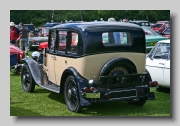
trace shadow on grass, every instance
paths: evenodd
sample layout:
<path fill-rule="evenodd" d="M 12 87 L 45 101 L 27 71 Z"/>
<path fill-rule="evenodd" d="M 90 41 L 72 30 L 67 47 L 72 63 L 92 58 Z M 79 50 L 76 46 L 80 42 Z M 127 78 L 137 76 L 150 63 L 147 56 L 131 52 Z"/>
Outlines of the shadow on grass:
<path fill-rule="evenodd" d="M 170 88 L 159 87 L 158 89 L 158 93 L 159 92 L 170 94 Z"/>
<path fill-rule="evenodd" d="M 64 104 L 65 104 L 64 94 L 62 93 L 58 93 L 60 94 L 52 92 L 47 96 L 51 99 L 59 102 L 60 102 Z"/>
<path fill-rule="evenodd" d="M 38 94 L 43 93 L 50 93 L 52 91 L 49 91 L 40 87 L 36 87 L 33 93 L 38 93 L 36 94 L 40 93 Z M 37 90 L 37 88 L 38 88 L 38 89 Z"/>
<path fill-rule="evenodd" d="M 12 106 L 10 106 L 10 116 L 20 116 L 18 117 L 23 116 L 43 116 L 41 114 L 28 110 L 23 108 Z"/>

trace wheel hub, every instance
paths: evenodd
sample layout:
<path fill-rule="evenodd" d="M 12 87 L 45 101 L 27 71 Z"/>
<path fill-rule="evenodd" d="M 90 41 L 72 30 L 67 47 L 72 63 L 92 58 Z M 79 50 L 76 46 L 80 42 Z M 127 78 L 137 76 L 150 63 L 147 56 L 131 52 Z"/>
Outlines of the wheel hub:
<path fill-rule="evenodd" d="M 27 81 L 26 80 L 26 76 L 24 74 L 23 76 L 23 82 Z"/>
<path fill-rule="evenodd" d="M 71 89 L 68 89 L 68 98 L 71 98 L 72 94 L 72 93 Z"/>

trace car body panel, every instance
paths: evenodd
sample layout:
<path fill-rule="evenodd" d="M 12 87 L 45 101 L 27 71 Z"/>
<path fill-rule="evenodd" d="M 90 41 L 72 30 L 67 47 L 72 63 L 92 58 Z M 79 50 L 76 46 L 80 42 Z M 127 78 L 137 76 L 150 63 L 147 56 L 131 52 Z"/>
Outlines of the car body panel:
<path fill-rule="evenodd" d="M 151 76 L 151 78 L 157 80 L 159 84 L 157 84 L 161 87 L 165 87 L 170 88 L 170 57 L 169 59 L 170 55 L 170 40 L 161 40 L 161 42 L 160 40 L 147 56 L 146 61 L 146 68 L 149 72 Z M 154 57 L 159 55 L 161 56 L 166 55 L 167 57 L 165 58 L 156 58 Z M 159 48 L 161 48 L 161 53 L 158 52 Z M 165 46 L 166 48 L 166 49 L 164 48 Z"/>
<path fill-rule="evenodd" d="M 164 37 L 160 35 L 151 29 L 150 27 L 142 26 L 143 30 L 144 30 L 146 35 L 145 34 L 146 38 L 146 45 L 147 53 L 150 52 L 150 51 L 158 41 L 164 40 L 168 40 L 169 38 Z"/>
<path fill-rule="evenodd" d="M 165 29 L 161 34 L 163 37 L 166 37 L 170 39 L 170 27 L 169 27 Z"/>
<path fill-rule="evenodd" d="M 10 44 L 10 55 L 17 54 L 18 55 L 17 58 L 17 63 L 20 63 L 21 56 L 23 59 L 25 56 L 24 52 L 19 48 L 18 47 L 13 45 L 14 44 Z"/>
<path fill-rule="evenodd" d="M 29 46 L 30 51 L 32 48 L 37 49 L 39 48 L 39 44 L 43 42 L 47 42 L 48 41 L 48 37 L 30 37 L 28 38 Z"/>
<path fill-rule="evenodd" d="M 101 54 L 88 56 L 80 58 L 75 58 L 61 57 L 55 56 L 56 58 L 55 62 L 56 80 L 58 85 L 60 85 L 60 78 L 65 68 L 66 69 L 72 66 L 79 72 L 79 74 L 88 80 L 93 79 L 97 84 L 98 82 L 99 74 L 99 70 L 100 72 L 103 65 L 104 66 L 110 59 L 114 59 L 122 57 L 124 58 L 131 59 L 131 61 L 135 64 L 137 71 L 137 73 L 144 73 L 145 70 L 146 69 L 141 66 L 145 66 L 145 62 L 143 62 L 143 60 L 146 56 L 146 54 L 132 53 L 121 53 L 123 54 L 117 53 L 108 53 L 104 54 Z M 87 67 L 90 70 L 88 71 L 87 72 Z M 93 64 L 95 61 L 96 63 L 96 65 Z M 93 62 L 91 65 L 89 62 Z M 50 69 L 52 69 L 51 66 Z M 60 64 L 62 65 L 57 65 Z M 49 55 L 48 53 L 47 55 Z"/>

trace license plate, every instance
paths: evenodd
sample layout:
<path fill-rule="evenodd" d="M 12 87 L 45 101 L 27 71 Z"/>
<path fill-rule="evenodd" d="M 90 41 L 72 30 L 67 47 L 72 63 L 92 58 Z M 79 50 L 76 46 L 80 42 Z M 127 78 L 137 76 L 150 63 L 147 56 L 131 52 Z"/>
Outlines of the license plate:
<path fill-rule="evenodd" d="M 151 46 L 155 46 L 156 42 L 151 42 Z"/>
<path fill-rule="evenodd" d="M 156 87 L 150 87 L 150 92 L 156 92 Z"/>

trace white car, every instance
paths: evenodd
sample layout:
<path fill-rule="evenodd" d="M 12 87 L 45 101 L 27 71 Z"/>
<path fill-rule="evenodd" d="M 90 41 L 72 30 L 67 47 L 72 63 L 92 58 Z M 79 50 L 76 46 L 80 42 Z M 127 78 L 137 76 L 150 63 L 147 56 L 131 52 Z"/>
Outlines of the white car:
<path fill-rule="evenodd" d="M 146 68 L 150 75 L 152 80 L 156 80 L 158 83 L 159 87 L 163 87 L 170 88 L 170 40 L 161 40 L 163 41 L 159 41 L 154 47 L 147 55 L 146 62 Z"/>

